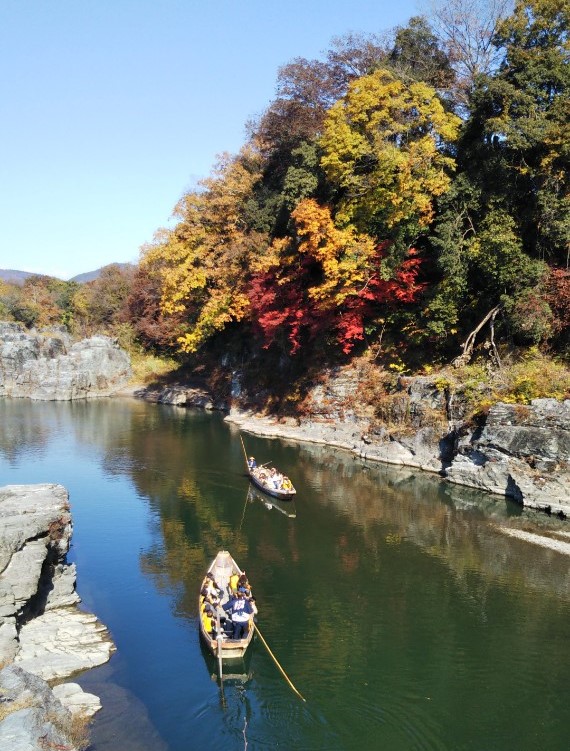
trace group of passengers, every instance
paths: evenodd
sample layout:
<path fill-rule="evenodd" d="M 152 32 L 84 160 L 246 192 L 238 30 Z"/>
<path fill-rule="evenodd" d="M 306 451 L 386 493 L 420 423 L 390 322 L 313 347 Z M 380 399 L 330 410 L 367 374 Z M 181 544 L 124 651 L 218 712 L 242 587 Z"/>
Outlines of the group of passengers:
<path fill-rule="evenodd" d="M 271 488 L 277 490 L 289 491 L 293 489 L 293 485 L 288 477 L 279 472 L 274 468 L 258 468 L 255 458 L 252 455 L 248 460 L 248 468 L 252 471 L 256 470 L 256 477 L 263 483 L 267 485 Z"/>
<path fill-rule="evenodd" d="M 224 592 L 217 584 L 211 573 L 206 574 L 200 594 L 200 606 L 202 622 L 207 633 L 214 639 L 220 638 L 242 639 L 246 637 L 257 609 L 246 574 L 242 573 L 233 573 L 229 581 L 227 602 L 223 603 Z"/>

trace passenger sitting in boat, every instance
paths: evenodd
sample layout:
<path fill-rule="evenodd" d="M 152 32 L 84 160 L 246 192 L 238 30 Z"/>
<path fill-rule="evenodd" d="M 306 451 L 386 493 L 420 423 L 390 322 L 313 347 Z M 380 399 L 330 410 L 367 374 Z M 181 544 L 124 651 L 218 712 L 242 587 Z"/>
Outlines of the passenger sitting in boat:
<path fill-rule="evenodd" d="M 282 481 L 281 488 L 284 490 L 291 490 L 293 486 L 289 478 L 285 476 Z"/>
<path fill-rule="evenodd" d="M 249 628 L 249 622 L 254 614 L 254 606 L 249 599 L 246 598 L 243 592 L 238 591 L 235 597 L 223 606 L 224 610 L 231 615 L 233 626 L 232 638 L 235 640 L 243 639 L 247 633 Z"/>
<path fill-rule="evenodd" d="M 217 584 L 212 574 L 207 574 L 204 584 L 206 591 L 211 597 L 218 600 L 221 599 L 222 594 L 222 590 Z"/>
<path fill-rule="evenodd" d="M 215 636 L 215 624 L 216 622 L 214 618 L 212 613 L 205 610 L 202 614 L 202 622 L 205 630 L 209 635 Z"/>
<path fill-rule="evenodd" d="M 230 595 L 235 595 L 238 589 L 239 575 L 237 572 L 233 574 L 232 574 L 229 581 L 229 585 Z"/>
<path fill-rule="evenodd" d="M 255 458 L 252 456 L 251 456 L 248 461 L 248 468 L 251 470 L 256 468 L 257 466 Z"/>
<path fill-rule="evenodd" d="M 243 594 L 249 597 L 251 594 L 251 588 L 246 575 L 244 571 L 239 578 L 238 581 L 237 592 L 243 592 Z"/>
<path fill-rule="evenodd" d="M 282 484 L 283 480 L 283 476 L 280 472 L 274 471 L 274 475 L 272 472 L 272 482 L 275 489 L 281 489 Z"/>

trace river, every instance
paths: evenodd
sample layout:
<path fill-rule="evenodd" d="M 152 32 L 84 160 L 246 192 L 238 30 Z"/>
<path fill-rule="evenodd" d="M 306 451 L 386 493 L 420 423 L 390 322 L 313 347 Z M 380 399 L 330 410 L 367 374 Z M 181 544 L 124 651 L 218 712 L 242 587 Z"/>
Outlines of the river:
<path fill-rule="evenodd" d="M 109 627 L 118 650 L 107 665 L 79 676 L 78 683 L 102 697 L 104 707 L 93 722 L 91 751 L 184 751 L 209 748 L 244 749 L 431 751 L 558 751 L 567 748 L 570 716 L 569 686 L 570 558 L 500 533 L 497 524 L 521 519 L 523 511 L 505 500 L 446 485 L 435 476 L 364 463 L 344 452 L 244 435 L 247 448 L 260 463 L 271 460 L 288 473 L 299 492 L 294 504 L 280 503 L 249 492 L 239 434 L 222 416 L 126 399 L 66 403 L 36 403 L 25 400 L 0 400 L 0 484 L 61 482 L 69 490 L 75 531 L 68 559 L 77 564 L 77 588 L 85 606 Z M 243 663 L 230 667 L 222 699 L 214 661 L 201 646 L 197 626 L 197 595 L 202 575 L 218 549 L 228 549 L 250 577 L 260 610 L 258 624 L 271 649 L 306 702 L 294 695 L 257 637 Z"/>

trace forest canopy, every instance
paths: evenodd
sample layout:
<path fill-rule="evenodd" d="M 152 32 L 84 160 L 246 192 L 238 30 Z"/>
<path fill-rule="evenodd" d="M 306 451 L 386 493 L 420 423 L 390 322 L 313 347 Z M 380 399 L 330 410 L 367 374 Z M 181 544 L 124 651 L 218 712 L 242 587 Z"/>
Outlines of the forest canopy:
<path fill-rule="evenodd" d="M 175 208 L 175 226 L 157 231 L 154 241 L 142 249 L 139 267 L 125 273 L 111 267 L 93 287 L 57 286 L 40 278 L 26 283 L 26 299 L 19 298 L 11 284 L 0 287 L 2 313 L 31 325 L 46 320 L 85 329 L 90 324 L 124 327 L 143 347 L 187 356 L 220 343 L 234 350 L 268 352 L 279 358 L 341 360 L 364 351 L 417 352 L 436 363 L 471 354 L 465 344 L 482 323 L 491 323 L 496 341 L 568 354 L 570 305 L 570 45 L 569 36 L 570 6 L 566 0 L 434 0 L 427 16 L 411 18 L 407 25 L 381 35 L 348 35 L 334 40 L 320 60 L 296 58 L 278 70 L 275 98 L 260 117 L 248 124 L 246 141 L 237 155 L 222 154 L 210 177 L 182 197 Z"/>

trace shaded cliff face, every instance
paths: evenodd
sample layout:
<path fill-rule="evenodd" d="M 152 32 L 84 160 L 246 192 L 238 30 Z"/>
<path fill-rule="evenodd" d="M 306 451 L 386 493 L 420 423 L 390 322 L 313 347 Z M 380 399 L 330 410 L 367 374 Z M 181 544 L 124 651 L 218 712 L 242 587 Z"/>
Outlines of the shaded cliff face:
<path fill-rule="evenodd" d="M 38 400 L 55 401 L 86 398 L 109 395 L 126 384 L 131 375 L 130 358 L 112 339 L 102 336 L 95 336 L 73 344 L 67 334 L 49 335 L 35 332 L 29 334 L 19 324 L 0 322 L 0 396 L 25 397 Z"/>

